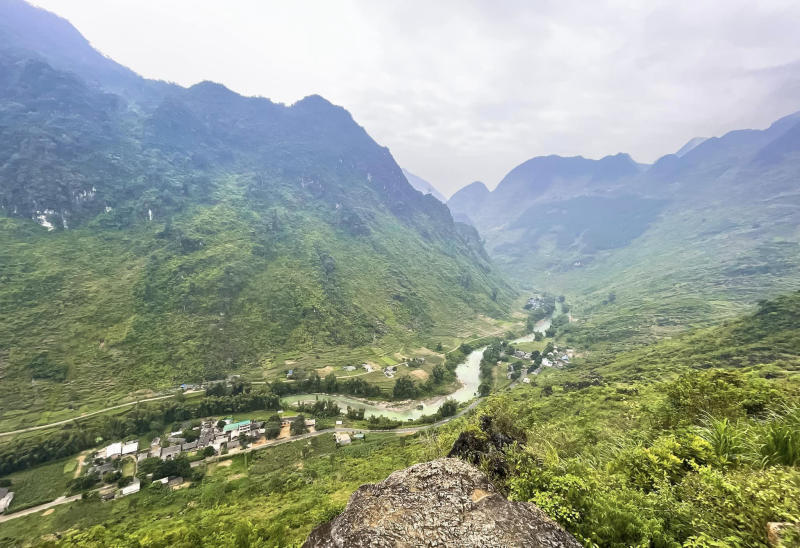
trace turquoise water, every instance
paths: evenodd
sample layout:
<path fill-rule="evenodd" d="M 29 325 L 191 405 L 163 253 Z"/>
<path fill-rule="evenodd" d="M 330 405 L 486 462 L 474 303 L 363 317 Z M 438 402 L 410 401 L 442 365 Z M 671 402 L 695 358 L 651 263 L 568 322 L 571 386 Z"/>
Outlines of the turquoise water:
<path fill-rule="evenodd" d="M 365 417 L 373 416 L 384 416 L 391 419 L 398 420 L 416 419 L 424 414 L 428 415 L 435 413 L 446 399 L 454 399 L 459 402 L 469 401 L 476 396 L 479 383 L 479 366 L 485 347 L 471 352 L 462 364 L 458 365 L 455 371 L 457 379 L 462 383 L 461 387 L 451 394 L 414 402 L 406 405 L 388 407 L 392 402 L 375 403 L 356 397 L 331 394 L 299 394 L 285 397 L 281 400 L 290 405 L 302 401 L 311 403 L 318 399 L 322 400 L 327 399 L 333 400 L 344 410 L 347 406 L 365 409 Z M 423 405 L 423 409 L 416 409 L 419 404 Z"/>

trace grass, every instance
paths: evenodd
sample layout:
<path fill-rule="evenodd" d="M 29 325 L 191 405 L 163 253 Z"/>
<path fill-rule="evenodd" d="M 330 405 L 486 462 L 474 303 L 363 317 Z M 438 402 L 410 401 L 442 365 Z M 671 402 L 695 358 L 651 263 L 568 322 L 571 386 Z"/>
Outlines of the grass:
<path fill-rule="evenodd" d="M 12 481 L 11 489 L 16 494 L 9 509 L 11 512 L 50 501 L 64 494 L 66 490 L 68 481 L 72 479 L 77 464 L 74 456 L 70 458 L 52 462 L 36 468 L 17 472 L 6 477 Z"/>

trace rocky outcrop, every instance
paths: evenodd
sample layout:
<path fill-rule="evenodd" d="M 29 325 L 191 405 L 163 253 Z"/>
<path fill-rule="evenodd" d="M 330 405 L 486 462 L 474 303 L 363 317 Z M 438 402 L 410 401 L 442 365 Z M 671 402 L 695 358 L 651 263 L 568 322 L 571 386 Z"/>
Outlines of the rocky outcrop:
<path fill-rule="evenodd" d="M 304 544 L 304 548 L 329 547 L 368 547 L 375 548 L 395 546 L 457 547 L 581 547 L 576 540 L 535 506 L 528 503 L 510 501 L 500 494 L 486 476 L 476 468 L 459 459 L 446 458 L 416 465 L 394 473 L 381 483 L 364 485 L 352 495 L 343 513 L 333 520 L 314 529 Z"/>

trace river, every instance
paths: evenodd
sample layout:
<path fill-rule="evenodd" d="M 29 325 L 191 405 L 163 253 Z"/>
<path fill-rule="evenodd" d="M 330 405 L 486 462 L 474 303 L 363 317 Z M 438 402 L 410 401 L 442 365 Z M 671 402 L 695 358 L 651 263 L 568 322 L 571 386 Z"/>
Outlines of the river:
<path fill-rule="evenodd" d="M 442 396 L 400 404 L 392 402 L 376 402 L 355 397 L 331 394 L 307 394 L 293 395 L 282 398 L 283 403 L 292 404 L 302 401 L 312 403 L 317 399 L 331 399 L 344 409 L 348 406 L 355 408 L 365 408 L 365 418 L 373 415 L 398 420 L 416 419 L 425 414 L 429 415 L 435 413 L 441 406 L 446 399 L 453 399 L 459 402 L 466 402 L 475 397 L 480 383 L 479 378 L 480 362 L 486 346 L 470 353 L 462 364 L 458 365 L 455 371 L 457 379 L 461 384 L 460 388 L 448 395 Z M 417 408 L 421 403 L 422 409 Z"/>
<path fill-rule="evenodd" d="M 372 415 L 385 417 L 396 420 L 405 420 L 418 418 L 424 414 L 429 415 L 435 413 L 441 406 L 446 399 L 453 399 L 460 403 L 473 399 L 477 394 L 477 389 L 480 383 L 479 376 L 481 358 L 486 347 L 482 347 L 470 353 L 462 364 L 457 366 L 455 372 L 461 387 L 449 395 L 432 397 L 428 399 L 398 404 L 394 402 L 373 401 L 351 396 L 321 393 L 317 394 L 300 394 L 283 397 L 282 401 L 290 405 L 300 402 L 312 403 L 318 399 L 322 400 L 331 399 L 344 409 L 348 406 L 355 408 L 365 408 L 365 418 Z M 546 318 L 537 322 L 534 327 L 534 332 L 512 341 L 512 343 L 529 342 L 534 340 L 535 332 L 543 333 L 551 326 L 551 318 Z M 423 409 L 417 409 L 421 403 Z"/>

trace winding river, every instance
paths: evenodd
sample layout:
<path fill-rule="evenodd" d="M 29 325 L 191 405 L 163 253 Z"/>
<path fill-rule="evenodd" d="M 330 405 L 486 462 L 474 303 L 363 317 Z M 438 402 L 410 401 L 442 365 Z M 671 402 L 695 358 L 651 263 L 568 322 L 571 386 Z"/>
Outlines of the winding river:
<path fill-rule="evenodd" d="M 457 379 L 461 384 L 460 388 L 448 395 L 435 397 L 424 400 L 402 403 L 373 401 L 351 396 L 321 393 L 317 394 L 301 394 L 286 396 L 281 400 L 290 406 L 298 402 L 312 403 L 317 399 L 323 400 L 328 399 L 332 400 L 344 409 L 348 406 L 355 408 L 365 408 L 365 417 L 376 416 L 384 416 L 391 419 L 398 420 L 416 419 L 424 414 L 429 415 L 435 413 L 441 406 L 446 399 L 453 399 L 460 403 L 473 399 L 477 394 L 477 389 L 480 383 L 479 378 L 480 362 L 484 351 L 486 347 L 482 347 L 470 353 L 462 364 L 458 365 L 455 371 Z M 534 331 L 543 333 L 550 327 L 551 319 L 546 318 L 536 323 L 533 332 L 512 341 L 512 343 L 529 342 L 534 340 Z M 417 408 L 422 404 L 422 409 Z"/>

